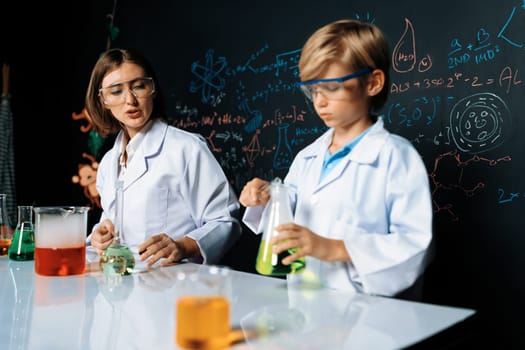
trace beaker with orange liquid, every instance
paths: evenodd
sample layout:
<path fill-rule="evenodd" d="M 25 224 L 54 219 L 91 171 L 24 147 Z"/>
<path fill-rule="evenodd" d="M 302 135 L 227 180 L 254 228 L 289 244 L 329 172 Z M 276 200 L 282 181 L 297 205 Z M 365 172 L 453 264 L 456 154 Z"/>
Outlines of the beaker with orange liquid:
<path fill-rule="evenodd" d="M 34 207 L 35 217 L 35 250 L 34 254 L 35 266 L 35 272 L 40 275 L 49 276 L 63 276 L 83 274 L 85 269 L 86 255 L 86 244 L 88 213 L 89 207 L 74 207 L 53 206 L 51 207 Z"/>
<path fill-rule="evenodd" d="M 224 266 L 201 265 L 180 266 L 176 278 L 175 284 L 177 288 L 176 317 L 176 326 L 175 341 L 178 346 L 184 349 L 215 350 L 227 348 L 234 340 L 235 333 L 231 332 L 230 317 L 231 280 L 230 269 Z"/>
<path fill-rule="evenodd" d="M 6 200 L 7 196 L 6 194 L 0 194 L 0 256 L 7 255 L 7 253 L 13 237 L 13 231 L 14 233 L 13 227 L 10 222 L 9 217 L 7 210 Z"/>

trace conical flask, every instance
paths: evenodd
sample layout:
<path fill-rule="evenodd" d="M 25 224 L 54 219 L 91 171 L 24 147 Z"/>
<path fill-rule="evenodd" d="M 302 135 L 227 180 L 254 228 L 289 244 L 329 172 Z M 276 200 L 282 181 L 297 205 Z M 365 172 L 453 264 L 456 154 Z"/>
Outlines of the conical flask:
<path fill-rule="evenodd" d="M 19 261 L 26 261 L 34 259 L 35 242 L 34 237 L 33 212 L 33 206 L 18 206 L 18 220 L 13 239 L 8 251 L 9 259 Z"/>
<path fill-rule="evenodd" d="M 13 236 L 13 228 L 10 222 L 7 210 L 6 200 L 7 194 L 0 194 L 0 256 L 7 255 L 8 249 L 11 243 Z"/>
<path fill-rule="evenodd" d="M 289 125 L 288 123 L 284 123 L 279 126 L 278 131 L 278 142 L 276 150 L 274 157 L 273 167 L 276 169 L 288 169 L 293 159 L 294 154 L 290 145 L 288 141 L 287 132 Z"/>
<path fill-rule="evenodd" d="M 117 181 L 116 190 L 116 213 L 114 222 L 115 230 L 112 243 L 102 252 L 99 263 L 102 270 L 105 275 L 128 275 L 132 274 L 135 264 L 135 259 L 131 250 L 128 246 L 121 243 L 123 224 L 124 189 L 122 181 Z"/>
<path fill-rule="evenodd" d="M 280 178 L 276 178 L 271 182 L 270 189 L 271 196 L 266 211 L 265 221 L 263 234 L 259 248 L 256 264 L 256 269 L 259 273 L 264 275 L 279 276 L 301 272 L 305 266 L 305 261 L 304 257 L 300 258 L 289 265 L 282 264 L 282 259 L 295 252 L 297 248 L 287 250 L 279 254 L 273 253 L 273 244 L 269 243 L 273 237 L 279 234 L 274 228 L 281 224 L 293 222 L 293 216 L 286 185 L 283 184 Z"/>

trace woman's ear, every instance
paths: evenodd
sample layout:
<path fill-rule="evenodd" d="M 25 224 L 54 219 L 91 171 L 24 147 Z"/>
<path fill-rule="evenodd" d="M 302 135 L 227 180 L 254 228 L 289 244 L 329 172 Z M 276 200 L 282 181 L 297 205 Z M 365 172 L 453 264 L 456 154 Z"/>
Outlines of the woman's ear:
<path fill-rule="evenodd" d="M 385 75 L 383 71 L 379 69 L 374 69 L 371 73 L 368 79 L 368 84 L 367 89 L 369 97 L 370 96 L 374 96 L 380 93 L 382 90 L 384 86 L 385 82 Z"/>

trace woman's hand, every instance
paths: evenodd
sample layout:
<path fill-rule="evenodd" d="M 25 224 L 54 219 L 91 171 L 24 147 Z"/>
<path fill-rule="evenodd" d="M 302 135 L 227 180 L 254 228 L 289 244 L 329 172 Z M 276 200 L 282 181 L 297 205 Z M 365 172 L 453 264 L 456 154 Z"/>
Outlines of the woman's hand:
<path fill-rule="evenodd" d="M 114 226 L 110 219 L 106 219 L 92 232 L 91 237 L 91 246 L 94 247 L 99 255 L 110 245 L 113 240 Z"/>
<path fill-rule="evenodd" d="M 342 240 L 329 239 L 316 234 L 307 228 L 294 223 L 280 224 L 275 229 L 280 233 L 271 239 L 270 243 L 274 245 L 273 251 L 278 254 L 289 249 L 298 248 L 296 252 L 288 256 L 281 261 L 285 266 L 300 258 L 306 256 L 311 256 L 324 261 L 338 261 L 351 262 L 350 258 Z"/>
<path fill-rule="evenodd" d="M 149 260 L 147 262 L 148 267 L 150 267 L 161 259 L 160 266 L 165 266 L 175 262 L 180 262 L 182 259 L 196 257 L 200 255 L 200 250 L 195 240 L 188 237 L 184 237 L 176 240 L 174 240 L 164 232 L 150 237 L 140 245 L 138 249 L 141 261 Z"/>
<path fill-rule="evenodd" d="M 269 187 L 270 183 L 266 181 L 259 178 L 255 178 L 246 183 L 246 184 L 243 188 L 239 197 L 239 202 L 245 207 L 261 205 L 265 205 L 268 201 L 270 197 Z"/>

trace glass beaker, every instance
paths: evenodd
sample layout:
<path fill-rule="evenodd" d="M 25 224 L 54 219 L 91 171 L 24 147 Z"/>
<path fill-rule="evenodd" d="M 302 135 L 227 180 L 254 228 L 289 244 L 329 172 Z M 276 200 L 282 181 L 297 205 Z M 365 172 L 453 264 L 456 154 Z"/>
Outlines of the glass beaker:
<path fill-rule="evenodd" d="M 66 207 L 58 206 L 52 206 L 48 207 L 35 207 L 35 252 L 34 256 L 35 262 L 35 272 L 40 275 L 49 276 L 62 276 L 82 274 L 85 270 L 87 225 L 89 207 L 75 206 Z"/>
<path fill-rule="evenodd" d="M 225 266 L 203 265 L 186 265 L 177 270 L 176 282 L 176 322 L 175 341 L 177 345 L 184 349 L 196 349 L 217 350 L 227 348 L 233 340 L 230 325 L 231 277 L 230 268 Z"/>
<path fill-rule="evenodd" d="M 34 240 L 33 210 L 33 206 L 18 206 L 18 220 L 13 239 L 8 251 L 8 256 L 10 260 L 23 261 L 33 260 L 35 247 Z"/>
<path fill-rule="evenodd" d="M 13 237 L 13 228 L 10 223 L 9 216 L 7 210 L 6 200 L 7 194 L 0 194 L 0 256 L 6 255 L 7 253 Z"/>
<path fill-rule="evenodd" d="M 293 222 L 293 216 L 286 185 L 283 184 L 281 178 L 275 178 L 270 185 L 270 192 L 271 196 L 265 214 L 265 222 L 263 234 L 258 252 L 256 263 L 256 270 L 261 274 L 265 275 L 278 276 L 302 272 L 305 267 L 305 258 L 303 257 L 293 262 L 289 265 L 283 265 L 282 259 L 294 253 L 297 248 L 287 250 L 278 254 L 273 252 L 273 244 L 270 243 L 271 239 L 279 233 L 274 228 L 281 224 Z"/>

